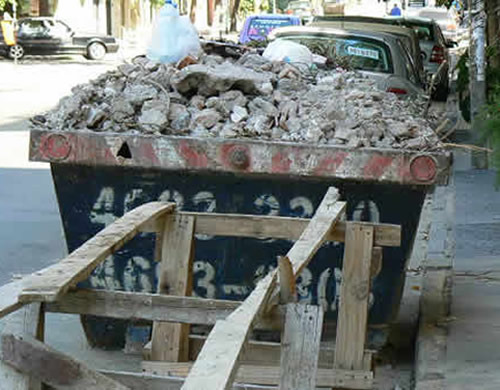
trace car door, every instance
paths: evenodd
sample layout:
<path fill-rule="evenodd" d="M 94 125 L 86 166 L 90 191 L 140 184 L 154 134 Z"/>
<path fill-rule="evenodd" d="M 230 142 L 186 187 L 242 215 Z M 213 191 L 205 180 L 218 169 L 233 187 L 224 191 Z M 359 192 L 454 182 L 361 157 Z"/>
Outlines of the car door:
<path fill-rule="evenodd" d="M 50 37 L 48 26 L 43 19 L 30 19 L 20 21 L 18 33 L 18 43 L 23 46 L 27 54 L 51 54 L 54 47 Z"/>
<path fill-rule="evenodd" d="M 49 20 L 50 27 L 50 36 L 53 41 L 54 45 L 54 51 L 58 53 L 70 53 L 74 52 L 74 47 L 72 38 L 73 34 L 72 30 L 64 23 L 58 20 Z"/>

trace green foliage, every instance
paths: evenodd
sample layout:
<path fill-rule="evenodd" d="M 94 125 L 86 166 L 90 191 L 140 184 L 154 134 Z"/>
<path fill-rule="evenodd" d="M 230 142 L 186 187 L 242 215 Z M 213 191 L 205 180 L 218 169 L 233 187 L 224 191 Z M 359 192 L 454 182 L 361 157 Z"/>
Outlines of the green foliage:
<path fill-rule="evenodd" d="M 493 164 L 497 170 L 496 187 L 500 189 L 500 79 L 497 79 L 495 83 L 489 85 L 488 92 L 488 100 L 481 113 L 482 125 L 482 134 L 483 140 L 488 140 L 493 150 L 492 156 Z"/>
<path fill-rule="evenodd" d="M 15 0 L 0 0 L 0 11 L 4 11 L 6 9 L 7 5 L 11 5 L 13 4 Z"/>
<path fill-rule="evenodd" d="M 450 8 L 453 1 L 454 0 L 437 0 L 436 3 L 437 6 L 443 6 L 443 5 L 447 7 L 448 8 Z"/>
<path fill-rule="evenodd" d="M 255 12 L 255 4 L 254 0 L 241 0 L 238 12 L 240 16 L 245 17 Z"/>

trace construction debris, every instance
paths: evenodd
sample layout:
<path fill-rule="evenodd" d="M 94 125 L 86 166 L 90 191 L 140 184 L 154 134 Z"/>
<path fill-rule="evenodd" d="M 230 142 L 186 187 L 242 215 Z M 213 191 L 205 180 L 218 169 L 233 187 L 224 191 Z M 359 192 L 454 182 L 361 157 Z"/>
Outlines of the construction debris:
<path fill-rule="evenodd" d="M 90 82 L 72 89 L 73 94 L 62 99 L 57 107 L 43 116 L 39 115 L 31 121 L 34 127 L 56 131 L 78 131 L 119 132 L 172 135 L 188 135 L 202 137 L 247 138 L 292 142 L 300 142 L 361 147 L 400 148 L 423 150 L 439 147 L 439 138 L 433 130 L 433 118 L 424 118 L 425 98 L 400 99 L 394 94 L 379 90 L 373 81 L 358 73 L 340 70 L 300 69 L 284 62 L 271 62 L 257 54 L 247 53 L 237 61 L 214 55 L 204 55 L 197 64 L 191 64 L 180 69 L 174 66 L 154 63 L 143 57 L 137 57 L 130 63 L 122 65 Z"/>

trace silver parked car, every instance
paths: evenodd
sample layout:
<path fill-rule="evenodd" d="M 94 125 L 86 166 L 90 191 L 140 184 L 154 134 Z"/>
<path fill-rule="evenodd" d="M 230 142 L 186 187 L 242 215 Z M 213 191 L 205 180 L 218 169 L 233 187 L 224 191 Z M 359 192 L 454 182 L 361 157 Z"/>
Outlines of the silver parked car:
<path fill-rule="evenodd" d="M 390 34 L 377 32 L 349 31 L 322 27 L 298 26 L 277 28 L 270 34 L 269 39 L 282 39 L 291 40 L 309 47 L 313 53 L 332 58 L 339 57 L 349 57 L 350 64 L 356 69 L 376 81 L 378 88 L 404 96 L 417 95 L 424 92 L 419 83 L 418 72 L 412 64 L 409 52 L 399 38 Z"/>
<path fill-rule="evenodd" d="M 439 26 L 436 22 L 430 19 L 420 18 L 405 18 L 398 20 L 400 24 L 410 27 L 416 32 L 419 39 L 424 67 L 426 71 L 435 76 L 434 89 L 432 95 L 434 99 L 441 101 L 446 101 L 449 91 L 449 79 L 450 59 L 448 49 L 452 44 L 445 39 Z"/>
<path fill-rule="evenodd" d="M 315 18 L 309 26 L 333 28 L 351 31 L 360 31 L 385 32 L 399 37 L 407 49 L 410 54 L 410 59 L 418 72 L 419 80 L 419 84 L 424 87 L 427 79 L 423 64 L 419 40 L 413 29 L 401 26 L 379 23 L 367 23 L 355 17 L 349 16 L 330 16 L 322 17 L 320 16 Z"/>

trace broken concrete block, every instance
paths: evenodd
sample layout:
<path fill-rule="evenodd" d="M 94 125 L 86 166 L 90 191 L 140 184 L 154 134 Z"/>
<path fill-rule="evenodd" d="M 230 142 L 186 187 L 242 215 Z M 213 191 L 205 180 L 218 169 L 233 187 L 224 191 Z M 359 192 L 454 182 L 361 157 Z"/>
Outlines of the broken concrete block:
<path fill-rule="evenodd" d="M 257 97 L 249 103 L 248 106 L 251 112 L 254 114 L 266 115 L 272 117 L 277 117 L 279 113 L 278 109 L 271 103 L 260 97 Z"/>
<path fill-rule="evenodd" d="M 110 110 L 112 119 L 117 122 L 122 122 L 126 120 L 132 116 L 135 112 L 134 108 L 129 101 L 122 97 L 117 97 L 112 101 Z"/>
<path fill-rule="evenodd" d="M 246 93 L 253 93 L 258 92 L 261 85 L 272 80 L 273 76 L 271 73 L 257 72 L 247 68 L 226 63 L 212 67 L 200 64 L 188 66 L 172 76 L 171 83 L 179 92 L 184 93 L 195 91 L 204 96 L 210 96 L 233 89 L 238 89 Z"/>
<path fill-rule="evenodd" d="M 195 114 L 192 119 L 192 123 L 196 126 L 200 125 L 206 129 L 209 129 L 216 125 L 218 121 L 222 119 L 222 118 L 219 112 L 213 109 L 204 109 Z"/>
<path fill-rule="evenodd" d="M 239 106 L 235 106 L 231 115 L 230 118 L 232 122 L 237 123 L 242 121 L 248 118 L 248 112 L 246 108 Z"/>
<path fill-rule="evenodd" d="M 168 107 L 163 100 L 152 100 L 144 103 L 138 121 L 141 127 L 145 130 L 149 132 L 153 132 L 161 130 L 168 125 Z"/>
<path fill-rule="evenodd" d="M 125 87 L 123 93 L 123 97 L 129 101 L 132 105 L 138 106 L 142 105 L 145 101 L 153 99 L 157 97 L 158 92 L 153 86 L 141 84 L 130 84 Z"/>

